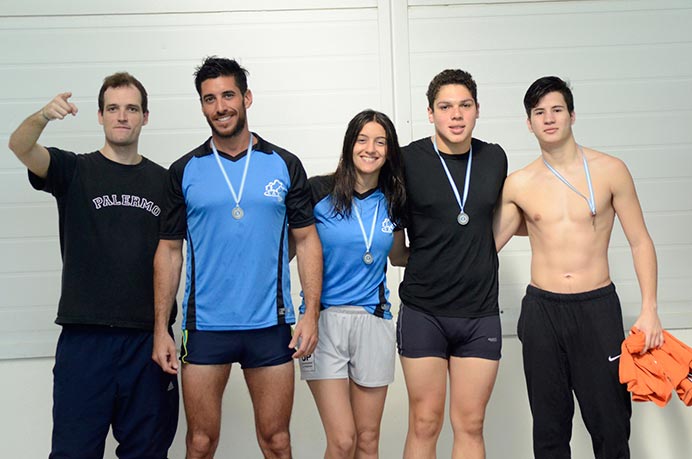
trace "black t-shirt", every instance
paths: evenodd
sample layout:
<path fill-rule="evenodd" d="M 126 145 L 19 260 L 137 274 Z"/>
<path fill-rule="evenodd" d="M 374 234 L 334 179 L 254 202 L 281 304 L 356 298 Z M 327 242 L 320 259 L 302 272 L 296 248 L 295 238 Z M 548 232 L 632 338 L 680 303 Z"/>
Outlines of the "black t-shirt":
<path fill-rule="evenodd" d="M 507 174 L 507 160 L 504 150 L 498 145 L 472 139 L 473 158 L 469 191 L 464 210 L 469 216 L 470 222 L 464 226 L 457 224 L 459 207 L 442 165 L 429 137 L 412 142 L 402 150 L 404 163 L 408 206 L 407 230 L 410 242 L 410 255 L 400 291 L 402 302 L 408 306 L 434 315 L 470 318 L 490 316 L 498 313 L 498 262 L 492 229 L 493 212 Z M 453 155 L 441 152 L 462 198 L 469 154 Z"/>
<path fill-rule="evenodd" d="M 153 330 L 154 316 L 153 287 L 153 258 L 158 243 L 160 207 L 163 201 L 166 169 L 145 158 L 137 165 L 124 165 L 111 161 L 98 152 L 81 155 L 49 147 L 50 163 L 46 179 L 42 179 L 29 171 L 29 179 L 35 189 L 49 192 L 56 198 L 59 214 L 60 247 L 63 262 L 62 287 L 56 324 L 97 325 Z M 171 323 L 176 315 L 174 307 Z"/>

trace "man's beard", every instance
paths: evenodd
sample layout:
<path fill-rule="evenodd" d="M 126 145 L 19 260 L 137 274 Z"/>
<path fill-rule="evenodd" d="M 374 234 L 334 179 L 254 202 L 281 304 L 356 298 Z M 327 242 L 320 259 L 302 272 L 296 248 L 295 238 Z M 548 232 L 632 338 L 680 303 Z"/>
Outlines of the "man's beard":
<path fill-rule="evenodd" d="M 235 128 L 229 133 L 223 133 L 218 131 L 215 127 L 212 121 L 209 117 L 205 117 L 212 131 L 217 137 L 224 138 L 232 138 L 238 136 L 243 130 L 246 124 L 246 112 L 243 110 L 242 112 L 238 112 Z"/>

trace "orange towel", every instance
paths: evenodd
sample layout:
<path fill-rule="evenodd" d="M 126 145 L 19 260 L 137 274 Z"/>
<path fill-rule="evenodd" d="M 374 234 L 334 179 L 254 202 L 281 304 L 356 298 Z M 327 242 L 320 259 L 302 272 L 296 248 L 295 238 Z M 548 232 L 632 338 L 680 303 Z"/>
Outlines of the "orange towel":
<path fill-rule="evenodd" d="M 620 382 L 627 385 L 628 390 L 632 395 L 634 401 L 652 401 L 660 406 L 665 406 L 671 398 L 671 393 L 674 389 L 681 400 L 688 406 L 692 406 L 692 349 L 677 339 L 668 332 L 664 331 L 664 343 L 660 348 L 648 350 L 644 355 L 640 354 L 645 345 L 645 334 L 632 327 L 631 334 L 623 341 L 619 369 Z"/>

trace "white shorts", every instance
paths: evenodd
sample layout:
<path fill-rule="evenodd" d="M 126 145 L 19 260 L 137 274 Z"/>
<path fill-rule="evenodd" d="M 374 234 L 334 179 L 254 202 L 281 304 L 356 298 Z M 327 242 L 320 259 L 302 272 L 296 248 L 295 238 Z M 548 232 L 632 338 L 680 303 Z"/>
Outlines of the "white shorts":
<path fill-rule="evenodd" d="M 366 387 L 377 387 L 386 386 L 394 381 L 396 346 L 394 321 L 380 318 L 369 313 L 360 306 L 338 306 L 322 310 L 319 319 L 319 340 L 314 353 L 300 359 L 301 380 L 344 379 L 349 378 L 359 385 Z"/>

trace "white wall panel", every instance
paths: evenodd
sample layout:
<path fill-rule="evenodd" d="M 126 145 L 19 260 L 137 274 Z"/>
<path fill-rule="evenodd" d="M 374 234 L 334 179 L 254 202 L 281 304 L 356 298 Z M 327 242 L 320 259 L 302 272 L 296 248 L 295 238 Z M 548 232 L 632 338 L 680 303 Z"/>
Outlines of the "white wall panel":
<path fill-rule="evenodd" d="M 18 272 L 12 273 L 4 273 L 0 278 L 0 291 L 6 292 L 13 287 L 22 289 L 22 295 L 17 297 L 15 304 L 15 308 L 32 307 L 41 307 L 49 305 L 54 309 L 50 312 L 52 316 L 55 316 L 55 307 L 60 289 L 60 280 L 61 276 L 59 268 L 58 270 L 37 271 L 30 274 Z M 52 322 L 52 319 L 44 323 L 35 322 L 34 326 L 38 327 Z M 22 309 L 14 309 L 17 315 Z"/>
<path fill-rule="evenodd" d="M 381 14 L 377 1 L 347 1 L 332 2 L 296 1 L 288 5 L 275 2 L 125 2 L 114 6 L 78 0 L 62 5 L 33 0 L 5 7 L 0 14 L 0 79 L 0 141 L 6 143 L 10 133 L 27 115 L 39 109 L 59 92 L 72 91 L 72 101 L 81 109 L 77 116 L 50 123 L 40 142 L 79 152 L 94 151 L 103 145 L 102 131 L 96 120 L 96 96 L 104 75 L 127 69 L 142 81 L 149 91 L 150 121 L 143 131 L 139 151 L 165 166 L 206 140 L 210 131 L 201 113 L 192 75 L 204 56 L 215 54 L 237 58 L 250 72 L 249 82 L 255 101 L 249 113 L 250 127 L 263 137 L 300 155 L 309 174 L 325 173 L 335 169 L 346 124 L 355 113 L 367 107 L 388 111 L 392 108 L 390 18 Z M 0 281 L 16 274 L 34 277 L 39 289 L 41 272 L 60 269 L 56 214 L 53 197 L 31 189 L 23 166 L 7 151 L 0 158 L 0 216 L 12 223 L 0 227 L 0 259 L 16 261 L 0 264 Z M 18 313 L 25 284 L 7 282 L 6 301 L 0 304 L 0 319 Z M 7 340 L 0 341 L 0 357 L 24 357 Z M 31 318 L 49 325 L 55 318 L 55 308 L 32 313 Z M 51 355 L 55 344 L 51 337 L 37 355 Z M 299 292 L 299 283 L 295 280 L 294 295 Z M 394 289 L 399 276 L 393 272 Z M 53 299 L 46 304 L 57 304 L 57 294 Z"/>
<path fill-rule="evenodd" d="M 209 135 L 193 86 L 192 73 L 204 55 L 217 54 L 237 58 L 248 67 L 255 101 L 250 113 L 251 127 L 264 137 L 299 154 L 310 175 L 334 170 L 347 120 L 358 110 L 369 106 L 393 114 L 402 143 L 430 134 L 424 94 L 429 80 L 444 67 L 468 68 L 478 80 L 481 113 L 476 136 L 502 144 L 509 155 L 510 171 L 525 165 L 538 155 L 536 139 L 526 130 L 522 99 L 526 88 L 536 77 L 555 73 L 573 82 L 577 111 L 576 135 L 580 142 L 622 158 L 632 172 L 659 256 L 659 302 L 665 326 L 692 328 L 690 276 L 692 210 L 689 197 L 692 177 L 692 109 L 692 4 L 687 0 L 574 0 L 560 1 L 538 0 L 333 0 L 212 0 L 94 1 L 0 0 L 0 210 L 0 358 L 15 357 L 15 361 L 0 361 L 6 384 L 2 406 L 25 415 L 3 426 L 8 435 L 2 451 L 9 457 L 46 457 L 50 433 L 50 359 L 25 359 L 30 356 L 52 355 L 59 327 L 53 324 L 60 287 L 60 265 L 55 204 L 51 196 L 31 190 L 24 170 L 5 146 L 12 130 L 30 113 L 37 110 L 58 92 L 70 90 L 80 110 L 78 117 L 50 125 L 40 141 L 78 151 L 92 151 L 103 146 L 102 132 L 96 122 L 96 95 L 103 76 L 124 69 L 141 79 L 150 92 L 150 124 L 144 129 L 139 148 L 145 155 L 166 166 Z M 489 405 L 486 426 L 488 457 L 530 457 L 530 411 L 518 387 L 522 385 L 520 346 L 515 337 L 507 336 L 496 389 Z M 633 421 L 633 458 L 690 458 L 692 447 L 686 437 L 691 419 L 677 406 L 660 409 L 636 404 Z M 530 249 L 527 238 L 514 238 L 501 253 L 500 300 L 505 334 L 513 334 L 525 286 L 529 279 Z M 235 370 L 224 403 L 225 417 L 219 454 L 257 457 L 249 399 L 235 396 L 242 388 L 242 379 Z M 318 457 L 323 444 L 318 416 L 305 384 L 297 384 L 293 427 L 296 457 Z M 626 326 L 632 323 L 639 307 L 639 293 L 626 241 L 617 222 L 610 250 L 613 277 L 625 308 Z M 382 435 L 382 457 L 400 457 L 405 430 L 406 392 L 399 366 L 388 397 Z M 577 422 L 572 446 L 574 458 L 591 457 L 589 437 Z M 450 456 L 452 434 L 447 422 L 439 441 L 438 456 Z M 183 457 L 183 418 L 171 456 Z M 390 286 L 395 303 L 398 270 L 390 270 Z M 114 458 L 110 442 L 106 458 Z M 679 331 L 689 341 L 689 330 Z"/>
<path fill-rule="evenodd" d="M 62 266 L 59 251 L 57 244 L 57 237 L 49 238 L 17 238 L 19 239 L 5 238 L 0 241 L 0 259 L 5 260 L 0 266 L 0 274 L 19 273 L 29 273 L 60 270 Z M 4 304 L 3 307 L 11 308 L 13 304 Z M 10 299 L 14 297 L 12 295 L 8 295 Z M 5 293 L 12 293 L 12 288 L 11 290 Z"/>
<path fill-rule="evenodd" d="M 264 0 L 254 0 L 250 2 L 246 0 L 202 0 L 194 2 L 187 0 L 149 0 L 145 2 L 137 0 L 124 0 L 117 2 L 95 2 L 87 0 L 74 0 L 65 5 L 43 0 L 26 0 L 19 2 L 8 0 L 3 0 L 3 14 L 10 16 L 28 15 L 33 16 L 73 15 L 77 16 L 96 15 L 175 13 L 191 13 L 225 11 L 277 11 L 306 10 L 326 7 L 324 0 L 294 0 L 288 1 Z M 377 5 L 377 0 L 340 0 L 331 2 L 329 8 L 339 10 L 353 8 L 372 7 Z"/>
<path fill-rule="evenodd" d="M 480 117 L 475 134 L 485 140 L 500 143 L 507 151 L 511 171 L 524 166 L 538 156 L 537 140 L 527 131 L 522 101 L 525 90 L 532 81 L 543 75 L 558 75 L 570 81 L 573 87 L 577 119 L 574 129 L 579 142 L 622 158 L 631 170 L 659 257 L 660 298 L 672 293 L 673 299 L 661 305 L 662 319 L 667 326 L 690 326 L 692 315 L 681 306 L 692 301 L 692 292 L 680 279 L 690 279 L 689 259 L 692 242 L 688 230 L 692 224 L 692 203 L 689 190 L 692 183 L 692 129 L 692 61 L 681 57 L 692 55 L 692 4 L 682 1 L 650 2 L 632 1 L 519 2 L 512 4 L 460 1 L 409 1 L 409 48 L 413 138 L 430 135 L 432 128 L 427 119 L 424 93 L 432 76 L 444 68 L 464 68 L 472 73 L 479 85 Z M 530 250 L 526 241 L 510 244 L 501 255 L 501 303 L 506 334 L 513 332 L 525 283 L 529 280 Z M 617 223 L 610 250 L 612 274 L 621 294 L 627 322 L 631 323 L 639 308 L 639 293 L 626 240 Z"/>
<path fill-rule="evenodd" d="M 23 238 L 50 237 L 56 235 L 57 217 L 54 203 L 49 202 L 44 204 L 28 205 L 10 205 L 0 207 L 0 219 L 3 223 L 3 236 L 6 238 Z"/>
<path fill-rule="evenodd" d="M 102 75 L 125 68 L 141 78 L 150 91 L 151 119 L 142 136 L 142 152 L 165 166 L 207 137 L 208 128 L 200 114 L 190 75 L 202 56 L 214 53 L 238 57 L 251 70 L 250 83 L 256 97 L 250 119 L 253 130 L 300 155 L 310 175 L 333 170 L 345 124 L 353 113 L 365 107 L 395 110 L 402 134 L 402 139 L 422 137 L 432 131 L 425 115 L 424 93 L 428 80 L 443 67 L 463 67 L 472 71 L 480 85 L 481 117 L 476 135 L 502 144 L 508 152 L 511 170 L 525 165 L 535 157 L 538 145 L 525 128 L 521 100 L 526 84 L 544 73 L 555 73 L 570 79 L 574 87 L 578 115 L 575 130 L 580 141 L 625 159 L 635 178 L 645 213 L 660 219 L 649 226 L 658 245 L 685 243 L 685 232 L 677 229 L 691 218 L 686 194 L 692 175 L 692 162 L 684 161 L 692 144 L 689 128 L 692 72 L 689 60 L 675 58 L 692 52 L 687 27 L 691 13 L 685 2 L 669 1 L 654 8 L 641 1 L 529 2 L 518 4 L 418 1 L 403 10 L 400 2 L 386 3 L 389 15 L 405 25 L 388 22 L 377 12 L 378 2 L 339 2 L 328 8 L 317 8 L 311 1 L 269 8 L 269 3 L 255 3 L 253 7 L 231 3 L 203 2 L 195 8 L 183 2 L 99 6 L 84 2 L 56 8 L 35 0 L 9 10 L 0 20 L 0 49 L 6 58 L 0 66 L 0 76 L 10 83 L 0 87 L 0 137 L 4 140 L 25 115 L 41 106 L 58 91 L 72 90 L 81 113 L 75 118 L 50 125 L 41 141 L 80 151 L 99 149 L 103 140 L 95 120 L 95 97 Z M 47 206 L 53 199 L 29 188 L 23 168 L 9 155 L 0 156 L 0 215 L 32 225 L 26 236 L 47 236 L 54 231 Z M 0 237 L 15 239 L 22 229 L 14 223 L 0 232 Z M 525 273 L 529 254 L 524 251 L 515 268 Z M 34 242 L 13 239 L 4 245 L 25 246 Z M 27 254 L 23 266 L 36 266 L 37 259 Z M 39 206 L 36 212 L 16 210 L 22 206 Z M 625 243 L 616 230 L 613 246 Z M 24 249 L 5 249 L 8 256 L 15 256 Z M 407 36 L 404 44 L 397 34 Z"/>

